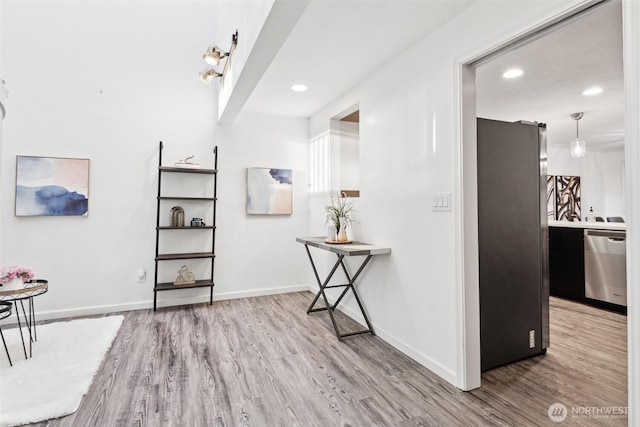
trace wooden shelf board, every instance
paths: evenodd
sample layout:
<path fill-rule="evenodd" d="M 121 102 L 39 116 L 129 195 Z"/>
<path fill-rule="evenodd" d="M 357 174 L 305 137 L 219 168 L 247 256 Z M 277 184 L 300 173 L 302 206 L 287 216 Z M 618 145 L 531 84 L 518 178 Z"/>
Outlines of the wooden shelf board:
<path fill-rule="evenodd" d="M 181 227 L 171 226 L 158 226 L 160 227 L 155 227 L 159 230 L 186 230 L 207 229 L 213 229 L 217 227 L 211 226 L 194 227 L 188 226 Z"/>
<path fill-rule="evenodd" d="M 162 283 L 157 283 L 154 287 L 154 291 L 160 291 L 181 289 L 194 288 L 211 287 L 215 286 L 214 282 L 208 279 L 203 280 L 197 280 L 195 284 L 181 285 L 176 285 L 170 282 Z"/>
<path fill-rule="evenodd" d="M 217 198 L 209 197 L 190 197 L 170 196 L 161 196 L 157 198 L 160 200 L 175 200 L 196 201 L 210 201 L 212 202 L 217 200 Z"/>
<path fill-rule="evenodd" d="M 217 169 L 195 168 L 185 168 L 175 167 L 159 166 L 159 170 L 163 172 L 188 173 L 195 174 L 217 174 Z"/>
<path fill-rule="evenodd" d="M 155 259 L 159 261 L 168 260 L 191 259 L 204 258 L 214 258 L 215 254 L 208 252 L 198 252 L 196 253 L 188 253 L 166 254 L 158 254 Z"/>

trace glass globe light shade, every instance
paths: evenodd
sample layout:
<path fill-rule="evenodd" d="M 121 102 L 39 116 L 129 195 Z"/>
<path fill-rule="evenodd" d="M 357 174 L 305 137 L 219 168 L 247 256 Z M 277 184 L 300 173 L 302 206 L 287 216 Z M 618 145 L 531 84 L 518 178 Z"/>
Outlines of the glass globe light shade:
<path fill-rule="evenodd" d="M 585 155 L 586 149 L 586 145 L 584 140 L 577 138 L 575 140 L 571 142 L 571 146 L 570 151 L 571 155 L 573 158 L 577 158 L 584 157 Z"/>

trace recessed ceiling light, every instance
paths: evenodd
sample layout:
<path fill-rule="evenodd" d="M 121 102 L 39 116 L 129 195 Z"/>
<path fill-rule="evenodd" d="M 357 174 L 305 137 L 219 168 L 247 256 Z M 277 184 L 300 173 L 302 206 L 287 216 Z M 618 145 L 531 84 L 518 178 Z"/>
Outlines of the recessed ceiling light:
<path fill-rule="evenodd" d="M 502 76 L 505 78 L 514 78 L 519 77 L 523 75 L 523 70 L 515 68 L 511 69 L 510 69 L 503 73 Z"/>
<path fill-rule="evenodd" d="M 599 94 L 603 92 L 603 89 L 600 87 L 591 87 L 586 89 L 581 93 L 586 96 L 591 96 Z"/>
<path fill-rule="evenodd" d="M 291 90 L 298 92 L 303 92 L 308 90 L 309 88 L 307 85 L 303 84 L 294 84 L 290 86 Z"/>

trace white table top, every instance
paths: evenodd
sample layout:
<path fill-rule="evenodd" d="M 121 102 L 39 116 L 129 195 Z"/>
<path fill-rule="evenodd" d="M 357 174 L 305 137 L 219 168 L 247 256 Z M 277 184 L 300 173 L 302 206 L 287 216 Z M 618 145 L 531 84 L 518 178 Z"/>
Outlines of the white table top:
<path fill-rule="evenodd" d="M 4 289 L 0 286 L 0 301 L 12 301 L 29 298 L 43 294 L 48 291 L 48 281 L 46 280 L 38 279 L 25 282 L 23 287 L 12 289 Z"/>
<path fill-rule="evenodd" d="M 587 229 L 616 230 L 621 231 L 626 231 L 626 223 L 604 222 L 597 222 L 575 221 L 572 222 L 568 221 L 564 221 L 548 220 L 548 226 L 551 227 L 580 228 Z"/>
<path fill-rule="evenodd" d="M 375 255 L 388 254 L 392 251 L 390 248 L 381 246 L 368 244 L 359 242 L 355 242 L 343 244 L 326 243 L 325 237 L 306 237 L 302 238 L 296 238 L 296 241 L 310 246 L 336 253 L 345 256 L 358 256 Z"/>

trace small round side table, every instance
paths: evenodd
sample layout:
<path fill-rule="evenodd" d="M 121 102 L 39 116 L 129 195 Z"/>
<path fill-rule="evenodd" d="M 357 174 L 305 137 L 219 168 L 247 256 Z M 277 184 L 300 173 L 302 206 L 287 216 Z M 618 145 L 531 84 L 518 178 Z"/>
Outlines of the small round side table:
<path fill-rule="evenodd" d="M 35 312 L 33 298 L 48 292 L 48 281 L 41 279 L 26 281 L 22 287 L 4 290 L 0 287 L 0 301 L 9 302 L 14 302 L 17 321 L 22 341 L 25 358 L 31 357 L 32 353 L 32 343 L 37 340 Z M 19 310 L 21 306 L 24 319 L 24 323 L 27 328 L 29 335 L 29 357 L 27 353 Z M 28 303 L 28 316 L 23 303 L 25 299 Z M 20 307 L 18 305 L 19 301 Z"/>
<path fill-rule="evenodd" d="M 0 301 L 0 320 L 10 317 L 13 304 L 10 302 Z M 3 342 L 6 354 L 11 367 L 12 366 L 12 362 L 7 346 L 2 330 L 0 325 L 0 336 Z"/>

